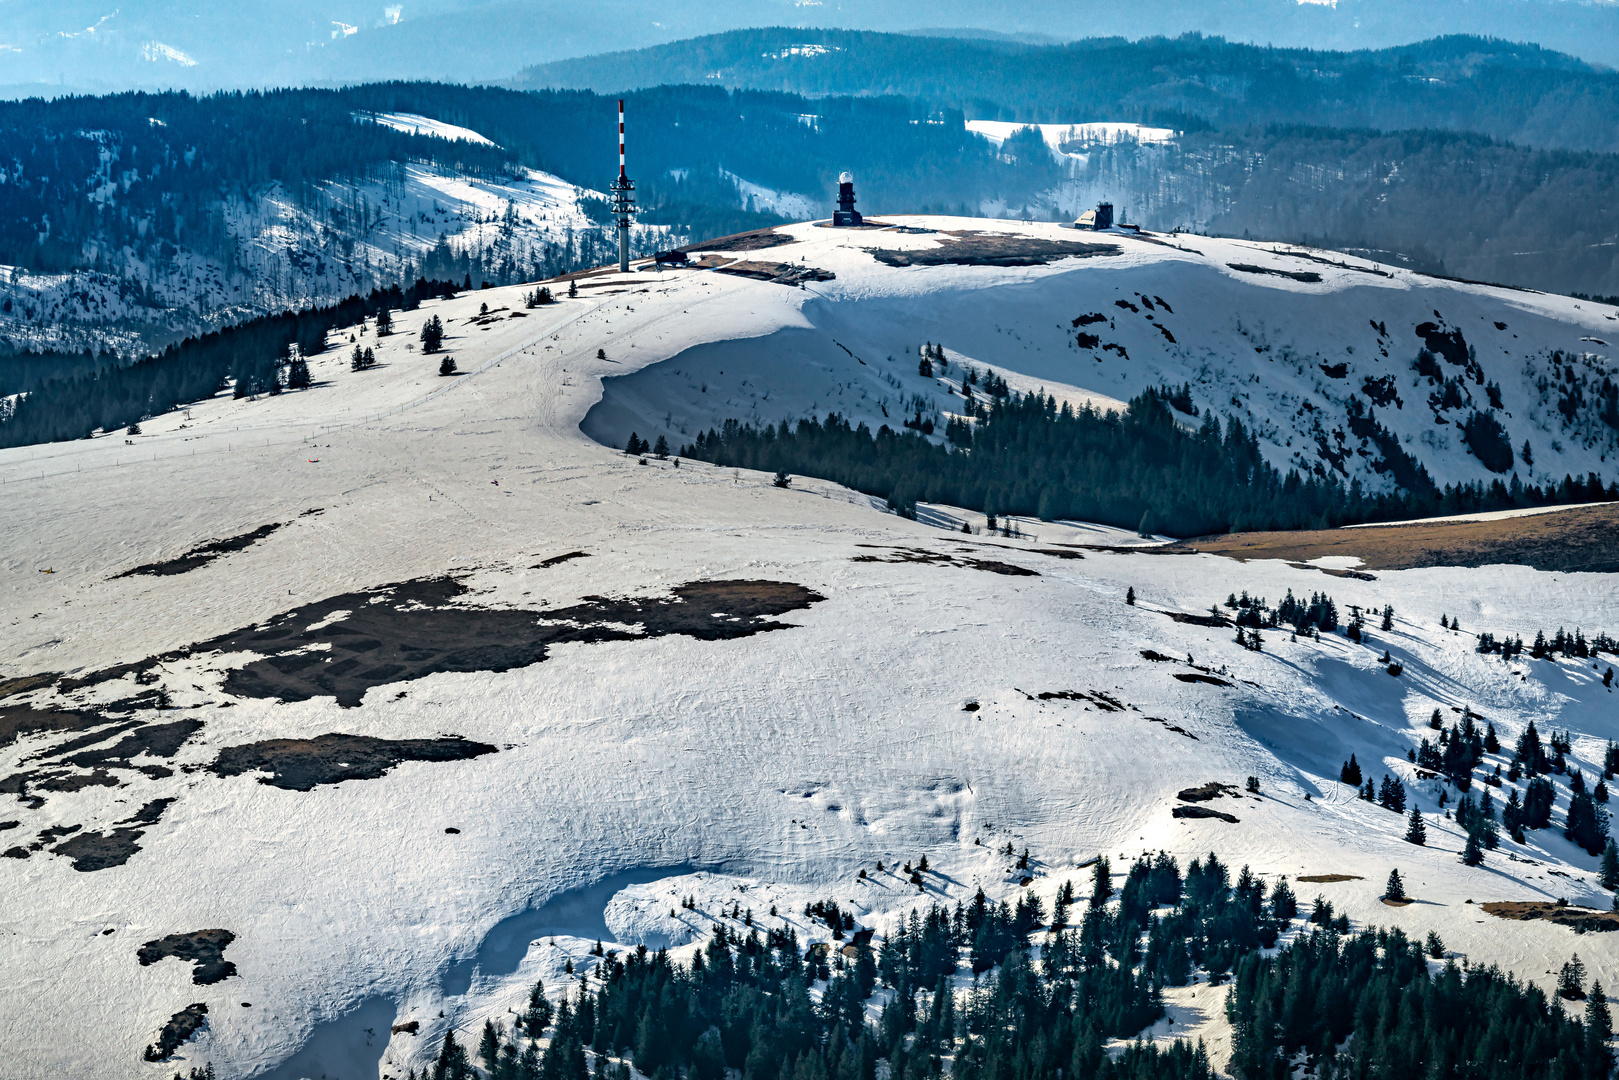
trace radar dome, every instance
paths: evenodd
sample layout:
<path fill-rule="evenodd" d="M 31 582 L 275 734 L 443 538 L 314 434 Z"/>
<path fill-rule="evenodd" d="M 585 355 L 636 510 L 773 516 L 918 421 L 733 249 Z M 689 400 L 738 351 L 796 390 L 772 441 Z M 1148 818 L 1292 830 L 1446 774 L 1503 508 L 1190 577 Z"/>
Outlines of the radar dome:
<path fill-rule="evenodd" d="M 852 173 L 848 171 L 840 172 L 839 181 L 840 184 L 853 182 L 853 178 Z"/>

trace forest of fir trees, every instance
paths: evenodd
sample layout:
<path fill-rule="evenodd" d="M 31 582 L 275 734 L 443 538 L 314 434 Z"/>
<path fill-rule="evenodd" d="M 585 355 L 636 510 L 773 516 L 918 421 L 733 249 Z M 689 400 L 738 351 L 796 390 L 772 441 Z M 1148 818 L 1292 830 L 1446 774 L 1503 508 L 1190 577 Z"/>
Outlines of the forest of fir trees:
<path fill-rule="evenodd" d="M 820 477 L 887 500 L 890 507 L 909 517 L 921 501 L 993 514 L 1081 520 L 1183 537 L 1229 532 L 1313 528 L 1530 506 L 1619 499 L 1619 484 L 1606 485 L 1595 475 L 1543 488 L 1514 481 L 1436 486 L 1418 463 L 1406 461 L 1393 471 L 1406 482 L 1392 493 L 1366 494 L 1356 480 L 1347 485 L 1329 474 L 1282 473 L 1263 459 L 1257 436 L 1233 416 L 1222 422 L 1206 412 L 1197 431 L 1188 431 L 1176 420 L 1172 404 L 1180 392 L 1164 387 L 1142 391 L 1122 412 L 1073 407 L 1041 393 L 1017 394 L 995 380 L 973 423 L 953 418 L 940 445 L 909 420 L 904 431 L 851 424 L 838 414 L 758 427 L 733 420 L 697 436 L 680 454 L 724 466 Z"/>
<path fill-rule="evenodd" d="M 1202 1043 L 1145 1041 L 1140 1033 L 1164 1016 L 1163 990 L 1193 982 L 1229 987 L 1224 1007 L 1234 1035 L 1228 1072 L 1239 1080 L 1369 1080 L 1407 1076 L 1451 1080 L 1606 1080 L 1612 1071 L 1611 1018 L 1601 983 L 1587 985 L 1577 957 L 1564 967 L 1557 994 L 1448 952 L 1436 933 L 1419 942 L 1397 929 L 1356 929 L 1319 896 L 1306 912 L 1285 876 L 1267 884 L 1245 867 L 1234 876 L 1213 852 L 1186 865 L 1163 852 L 1134 861 L 1119 888 L 1107 858 L 1094 863 L 1088 898 L 1065 881 L 1050 911 L 1031 891 L 1013 901 L 990 901 L 981 890 L 968 903 L 918 905 L 873 947 L 836 904 L 813 905 L 805 917 L 836 925 L 834 943 L 804 946 L 791 919 L 723 911 L 707 944 L 680 963 L 663 950 L 595 948 L 554 1003 L 537 982 L 521 1015 L 487 1019 L 474 1047 L 445 1032 L 433 1063 L 411 1080 L 727 1080 L 936 1080 L 947 1073 L 957 1080 L 1211 1080 L 1218 1066 Z M 911 871 L 925 893 L 931 875 L 923 862 Z M 1390 874 L 1390 896 L 1406 899 L 1397 869 Z"/>

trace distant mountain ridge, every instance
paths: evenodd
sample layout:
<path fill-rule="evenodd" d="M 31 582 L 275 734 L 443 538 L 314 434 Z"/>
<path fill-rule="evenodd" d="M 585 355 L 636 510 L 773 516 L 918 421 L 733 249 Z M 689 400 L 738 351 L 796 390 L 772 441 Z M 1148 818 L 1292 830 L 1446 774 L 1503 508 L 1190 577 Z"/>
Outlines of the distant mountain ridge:
<path fill-rule="evenodd" d="M 527 69 L 512 83 L 518 87 L 591 89 L 603 93 L 680 83 L 787 92 L 815 96 L 895 94 L 963 110 L 971 118 L 1057 123 L 1108 120 L 1157 122 L 1176 127 L 1234 127 L 1280 123 L 1388 130 L 1427 128 L 1477 132 L 1523 145 L 1574 150 L 1619 151 L 1619 74 L 1549 49 L 1477 36 L 1455 35 L 1390 48 L 1349 52 L 1272 48 L 1195 35 L 1129 41 L 1111 36 L 1050 45 L 853 31 L 777 27 L 735 31 L 648 48 L 561 61 Z"/>
<path fill-rule="evenodd" d="M 19 96 L 141 88 L 213 89 L 303 85 L 341 85 L 397 78 L 487 83 L 511 78 L 526 66 L 620 49 L 634 49 L 746 27 L 772 25 L 1062 41 L 1107 36 L 1130 38 L 1197 33 L 1291 48 L 1380 49 L 1461 32 L 1534 43 L 1597 63 L 1619 66 L 1619 9 L 1612 4 L 1554 0 L 1343 0 L 1303 4 L 1294 0 L 1231 0 L 1212 5 L 1191 0 L 1153 0 L 1122 6 L 1091 0 L 1025 0 L 1013 5 L 986 5 L 977 0 L 863 0 L 833 5 L 802 4 L 789 0 L 713 0 L 700 4 L 647 0 L 601 0 L 591 5 L 544 5 L 528 0 L 418 0 L 403 4 L 364 4 L 351 0 L 296 0 L 270 5 L 217 5 L 188 0 L 123 0 L 116 7 L 80 0 L 51 3 L 11 1 L 1 33 L 0 95 Z"/>

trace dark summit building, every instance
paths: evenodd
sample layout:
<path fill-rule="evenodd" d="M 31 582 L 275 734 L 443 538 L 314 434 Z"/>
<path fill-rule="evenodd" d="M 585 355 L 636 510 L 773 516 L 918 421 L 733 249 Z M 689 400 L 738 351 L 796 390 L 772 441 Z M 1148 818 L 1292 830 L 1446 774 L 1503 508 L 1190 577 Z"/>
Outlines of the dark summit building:
<path fill-rule="evenodd" d="M 856 200 L 852 174 L 846 171 L 839 176 L 838 207 L 833 216 L 832 223 L 833 227 L 846 227 L 863 225 L 862 215 L 854 209 Z"/>

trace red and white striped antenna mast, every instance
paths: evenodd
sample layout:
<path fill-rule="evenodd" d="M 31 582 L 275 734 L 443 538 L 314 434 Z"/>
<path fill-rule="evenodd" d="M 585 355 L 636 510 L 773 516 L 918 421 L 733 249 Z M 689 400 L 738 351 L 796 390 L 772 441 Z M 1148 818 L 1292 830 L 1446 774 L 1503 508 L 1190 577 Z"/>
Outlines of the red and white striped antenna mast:
<path fill-rule="evenodd" d="M 627 175 L 625 149 L 624 103 L 621 98 L 618 102 L 618 128 L 620 169 L 617 177 L 609 187 L 613 195 L 612 212 L 616 215 L 619 237 L 619 270 L 624 273 L 629 272 L 629 242 L 630 228 L 635 207 L 633 198 L 634 184 Z"/>

